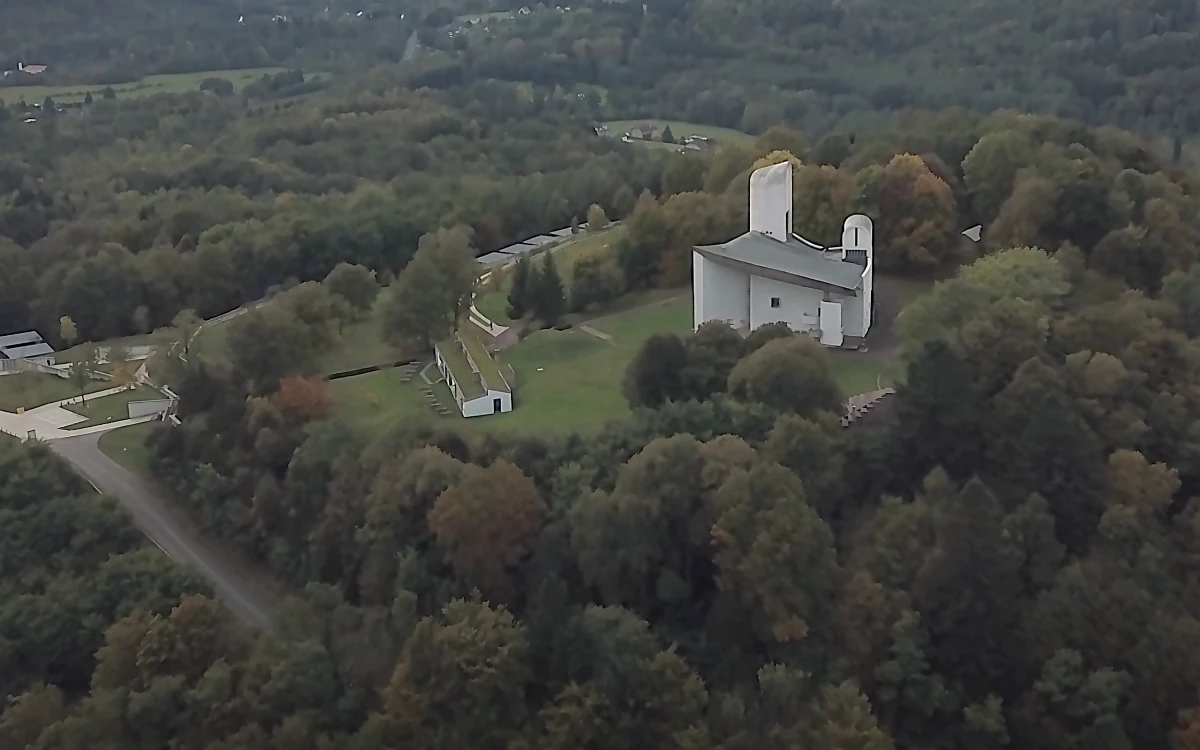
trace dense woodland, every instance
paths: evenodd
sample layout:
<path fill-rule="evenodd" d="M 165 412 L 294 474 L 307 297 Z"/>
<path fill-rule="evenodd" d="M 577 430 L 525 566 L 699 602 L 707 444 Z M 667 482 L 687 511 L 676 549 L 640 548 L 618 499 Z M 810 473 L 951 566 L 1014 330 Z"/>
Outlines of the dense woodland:
<path fill-rule="evenodd" d="M 549 85 L 588 86 L 598 109 L 619 117 L 654 115 L 745 129 L 757 135 L 774 124 L 789 124 L 813 133 L 885 123 L 895 110 L 963 107 L 988 112 L 1001 108 L 1049 113 L 1169 136 L 1194 136 L 1200 126 L 1200 109 L 1189 95 L 1200 75 L 1200 11 L 1188 0 L 978 0 L 966 6 L 947 0 L 893 3 L 882 0 L 759 0 L 742 4 L 719 0 L 648 0 L 644 3 L 587 0 L 560 14 L 550 2 L 446 0 L 397 3 L 380 0 L 278 0 L 274 2 L 109 0 L 56 3 L 50 8 L 30 0 L 13 0 L 0 9 L 0 45 L 7 70 L 21 61 L 52 65 L 43 82 L 112 84 L 144 75 L 277 65 L 350 74 L 402 59 L 408 36 L 415 30 L 428 48 L 443 51 L 427 62 L 431 85 L 461 85 L 492 78 Z M 491 20 L 460 34 L 456 17 L 525 6 L 536 12 L 513 20 Z M 6 85 L 33 82 L 19 75 Z"/>
<path fill-rule="evenodd" d="M 421 9 L 416 25 L 429 49 L 416 64 L 347 71 L 356 56 L 380 62 L 366 35 L 321 60 L 322 25 L 299 21 L 317 8 L 254 8 L 245 32 L 279 35 L 257 63 L 339 70 L 338 86 L 287 102 L 211 91 L 138 100 L 104 99 L 28 126 L 12 106 L 0 116 L 0 331 L 35 326 L 52 338 L 67 315 L 85 340 L 149 331 L 174 321 L 183 341 L 199 320 L 275 292 L 273 301 L 229 327 L 229 361 L 176 363 L 182 427 L 157 429 L 149 441 L 153 470 L 208 531 L 264 563 L 292 588 L 268 632 L 249 633 L 42 447 L 0 442 L 0 750 L 535 748 L 1120 749 L 1200 748 L 1200 180 L 1138 135 L 1060 117 L 972 112 L 1012 106 L 1176 135 L 1194 130 L 1185 96 L 1196 20 L 1193 5 L 998 2 L 971 8 L 862 3 L 725 3 L 707 1 L 554 10 L 450 37 L 442 29 L 470 6 Z M 894 321 L 905 378 L 888 411 L 846 430 L 837 423 L 842 398 L 823 349 L 770 326 L 745 339 L 720 326 L 649 339 L 624 376 L 634 416 L 593 435 L 483 437 L 416 423 L 369 441 L 338 419 L 313 362 L 383 294 L 385 335 L 399 345 L 425 344 L 453 325 L 471 255 L 588 217 L 624 220 L 612 258 L 587 258 L 553 294 L 554 266 L 529 268 L 510 302 L 544 321 L 633 289 L 687 284 L 690 247 L 743 232 L 750 170 L 793 159 L 795 231 L 828 242 L 851 210 L 875 218 L 880 273 L 948 276 Z M 222 54 L 219 33 L 189 57 L 161 30 L 188 18 L 189 3 L 159 2 L 94 29 L 95 48 L 64 35 L 79 70 L 117 69 L 112 37 L 144 44 L 138 75 Z M 683 156 L 594 137 L 589 121 L 607 114 L 685 117 L 755 132 L 755 143 Z M 93 7 L 66 3 L 13 44 L 11 19 L 41 7 L 23 1 L 0 8 L 1 45 L 31 58 Z M 978 246 L 958 234 L 976 222 L 987 228 Z M 413 316 L 417 295 L 436 315 Z"/>
<path fill-rule="evenodd" d="M 681 247 L 738 229 L 748 173 L 756 163 L 796 157 L 796 224 L 818 238 L 851 206 L 880 215 L 880 266 L 908 272 L 967 261 L 953 238 L 962 221 L 987 218 L 986 252 L 904 312 L 896 324 L 908 376 L 887 419 L 846 430 L 836 424 L 842 398 L 821 349 L 769 327 L 746 339 L 711 325 L 691 337 L 653 336 L 630 368 L 624 386 L 636 415 L 593 436 L 484 438 L 413 424 L 369 443 L 330 414 L 328 393 L 289 352 L 337 334 L 336 321 L 368 306 L 376 290 L 367 270 L 344 267 L 320 284 L 300 284 L 245 321 L 297 334 L 260 370 L 231 331 L 232 366 L 195 365 L 181 375 L 183 425 L 152 436 L 153 467 L 209 530 L 265 562 L 297 590 L 270 632 L 252 640 L 198 598 L 167 614 L 109 613 L 103 642 L 81 641 L 70 674 L 28 663 L 8 690 L 16 697 L 1 720 L 39 748 L 101 747 L 596 748 L 892 747 L 1193 748 L 1200 721 L 1200 598 L 1194 561 L 1200 545 L 1200 359 L 1195 181 L 1127 134 L 1038 117 L 969 118 L 959 114 L 851 142 L 806 144 L 796 131 L 773 130 L 753 149 L 649 162 L 647 181 L 664 192 L 635 199 L 613 262 L 628 286 L 673 283 Z M 429 236 L 417 252 L 438 259 L 464 252 L 472 233 L 463 227 Z M 150 660 L 158 621 L 179 629 L 173 656 Z"/>

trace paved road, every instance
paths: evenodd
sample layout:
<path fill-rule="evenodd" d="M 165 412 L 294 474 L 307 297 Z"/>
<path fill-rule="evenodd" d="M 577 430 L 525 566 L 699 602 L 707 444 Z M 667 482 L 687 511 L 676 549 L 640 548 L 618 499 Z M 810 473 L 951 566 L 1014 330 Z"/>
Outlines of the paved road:
<path fill-rule="evenodd" d="M 407 41 L 405 49 L 402 56 L 402 62 L 406 62 L 415 59 L 420 49 L 418 34 L 414 30 Z"/>
<path fill-rule="evenodd" d="M 50 441 L 49 447 L 68 462 L 86 479 L 103 494 L 117 499 L 130 514 L 135 524 L 147 537 L 176 562 L 192 567 L 209 581 L 215 593 L 241 621 L 254 627 L 269 626 L 273 597 L 261 589 L 261 585 L 252 582 L 222 553 L 211 548 L 184 522 L 173 515 L 155 489 L 145 481 L 122 467 L 103 453 L 99 447 L 99 433 Z"/>

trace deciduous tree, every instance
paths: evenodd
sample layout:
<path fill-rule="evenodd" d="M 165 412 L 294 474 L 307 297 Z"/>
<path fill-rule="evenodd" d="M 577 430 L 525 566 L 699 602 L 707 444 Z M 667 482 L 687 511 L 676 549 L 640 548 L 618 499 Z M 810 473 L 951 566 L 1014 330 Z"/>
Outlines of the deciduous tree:
<path fill-rule="evenodd" d="M 843 397 L 831 371 L 827 355 L 818 343 L 807 337 L 794 336 L 771 341 L 742 359 L 729 375 L 729 392 L 742 399 L 804 416 L 810 416 L 823 411 L 840 412 Z"/>
<path fill-rule="evenodd" d="M 510 575 L 529 553 L 545 519 L 546 507 L 532 481 L 511 463 L 501 460 L 484 469 L 477 469 L 439 496 L 429 515 L 429 525 L 446 560 L 464 580 L 477 587 L 487 596 L 505 599 L 512 595 Z"/>
<path fill-rule="evenodd" d="M 344 262 L 337 265 L 326 277 L 323 284 L 330 292 L 345 299 L 356 312 L 356 317 L 362 317 L 372 309 L 379 292 L 379 288 L 374 271 L 363 266 Z"/>
<path fill-rule="evenodd" d="M 1033 149 L 1026 134 L 1015 130 L 1002 130 L 986 134 L 979 140 L 963 160 L 962 171 L 977 219 L 985 224 L 990 224 L 998 215 L 1001 207 L 1012 193 L 1018 171 L 1029 164 L 1033 157 Z"/>
<path fill-rule="evenodd" d="M 643 406 L 656 407 L 667 401 L 678 400 L 686 397 L 687 391 L 684 379 L 684 373 L 687 363 L 687 350 L 681 339 L 673 334 L 654 334 L 646 340 L 626 369 L 622 385 L 622 393 L 631 406 Z"/>
<path fill-rule="evenodd" d="M 873 166 L 861 171 L 856 178 L 859 193 L 852 206 L 855 211 L 867 214 L 873 219 L 875 228 L 875 261 L 881 270 L 901 270 L 916 271 L 936 268 L 947 261 L 953 248 L 957 216 L 954 199 L 949 187 L 932 173 L 919 157 L 908 154 L 896 155 L 885 167 Z"/>
<path fill-rule="evenodd" d="M 746 472 L 733 472 L 719 491 L 718 505 L 724 509 L 712 528 L 718 585 L 743 605 L 749 613 L 758 639 L 766 646 L 796 642 L 828 627 L 840 573 L 831 530 L 807 503 L 801 483 L 794 475 L 777 465 L 759 465 Z"/>
<path fill-rule="evenodd" d="M 285 414 L 292 416 L 301 421 L 310 421 L 326 418 L 330 413 L 333 406 L 332 397 L 324 380 L 293 375 L 282 378 L 279 385 L 279 390 L 272 396 L 275 402 Z"/>

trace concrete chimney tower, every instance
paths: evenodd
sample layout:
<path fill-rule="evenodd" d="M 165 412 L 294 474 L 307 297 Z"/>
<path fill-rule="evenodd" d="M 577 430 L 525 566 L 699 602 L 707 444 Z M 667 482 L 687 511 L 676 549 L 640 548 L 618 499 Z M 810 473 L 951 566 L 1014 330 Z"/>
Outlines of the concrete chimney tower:
<path fill-rule="evenodd" d="M 781 163 L 757 169 L 750 175 L 749 204 L 749 230 L 759 232 L 785 243 L 791 235 L 792 183 L 792 164 L 786 161 Z"/>

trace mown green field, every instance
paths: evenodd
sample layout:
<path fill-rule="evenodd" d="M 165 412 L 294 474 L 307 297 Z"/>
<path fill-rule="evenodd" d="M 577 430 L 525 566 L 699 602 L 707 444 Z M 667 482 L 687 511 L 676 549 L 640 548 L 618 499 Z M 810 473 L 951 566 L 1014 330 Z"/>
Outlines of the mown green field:
<path fill-rule="evenodd" d="M 149 387 L 141 386 L 119 393 L 94 399 L 86 400 L 86 404 L 73 404 L 62 407 L 81 416 L 87 417 L 86 421 L 72 425 L 66 429 L 74 430 L 128 419 L 128 405 L 135 401 L 155 400 L 164 398 L 159 392 Z"/>
<path fill-rule="evenodd" d="M 22 372 L 0 377 L 0 411 L 15 412 L 20 408 L 31 409 L 38 406 L 79 396 L 79 391 L 70 380 L 40 373 Z M 111 388 L 111 383 L 101 381 L 90 381 L 85 389 L 85 394 Z"/>
<path fill-rule="evenodd" d="M 337 415 L 365 433 L 375 435 L 406 422 L 431 422 L 441 419 L 463 421 L 461 417 L 442 418 L 428 404 L 420 391 L 424 383 L 418 376 L 408 383 L 402 382 L 400 369 L 387 369 L 363 375 L 331 381 L 329 385 L 334 401 Z M 448 390 L 443 384 L 438 394 L 446 405 L 453 408 L 454 402 Z"/>
<path fill-rule="evenodd" d="M 689 135 L 693 135 L 711 138 L 719 144 L 726 143 L 749 145 L 755 141 L 755 137 L 742 131 L 714 126 L 670 120 L 652 119 L 640 119 L 636 120 L 620 120 L 610 121 L 605 123 L 612 133 L 619 135 L 637 126 L 648 124 L 653 126 L 657 135 L 661 129 L 669 126 L 675 139 L 678 141 Z"/>
<path fill-rule="evenodd" d="M 148 477 L 152 475 L 149 464 L 150 456 L 145 441 L 148 435 L 162 423 L 151 421 L 104 433 L 99 440 L 99 447 L 107 456 L 135 474 Z"/>
<path fill-rule="evenodd" d="M 200 83 L 207 78 L 223 78 L 230 81 L 238 91 L 265 75 L 284 72 L 285 68 L 272 67 L 250 69 L 205 71 L 193 73 L 153 75 L 134 82 L 111 85 L 119 98 L 132 97 L 141 97 L 164 93 L 181 93 L 198 89 Z M 99 100 L 106 85 L 81 83 L 60 85 L 33 85 L 16 87 L 0 88 L 0 98 L 11 104 L 23 100 L 31 104 L 41 102 L 48 96 L 60 103 L 83 101 L 88 93 Z M 322 73 L 312 73 L 305 76 L 318 80 L 329 75 Z"/>

